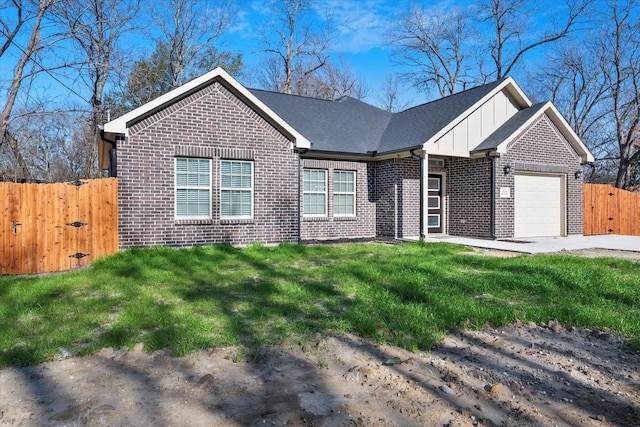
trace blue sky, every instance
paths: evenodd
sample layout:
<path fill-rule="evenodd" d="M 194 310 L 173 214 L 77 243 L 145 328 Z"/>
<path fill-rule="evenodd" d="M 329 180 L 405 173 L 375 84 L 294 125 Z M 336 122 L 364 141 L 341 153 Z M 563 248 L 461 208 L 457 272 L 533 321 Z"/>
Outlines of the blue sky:
<path fill-rule="evenodd" d="M 353 71 L 369 89 L 368 102 L 375 103 L 376 93 L 382 88 L 385 78 L 391 74 L 399 75 L 408 70 L 393 55 L 393 50 L 389 43 L 389 30 L 398 19 L 403 14 L 415 3 L 427 8 L 431 7 L 447 9 L 454 7 L 476 5 L 476 0 L 319 0 L 315 7 L 315 18 L 321 20 L 330 12 L 333 24 L 331 53 L 336 57 L 342 56 Z M 263 26 L 269 11 L 264 10 L 264 1 L 248 0 L 240 0 L 241 8 L 236 23 L 226 37 L 226 49 L 243 52 L 246 66 L 250 69 L 257 66 L 262 57 L 257 53 L 261 46 L 256 30 Z M 541 0 L 542 7 L 539 13 L 531 18 L 533 28 L 538 23 L 548 23 L 560 16 L 559 10 L 564 8 L 564 2 Z M 405 84 L 403 88 L 404 100 L 413 105 L 433 99 L 433 95 L 418 92 Z M 531 67 L 539 59 L 538 55 L 541 50 L 529 52 L 525 59 Z M 251 87 L 252 81 L 244 82 Z"/>
<path fill-rule="evenodd" d="M 391 61 L 391 51 L 386 40 L 388 27 L 397 14 L 408 7 L 410 0 L 318 0 L 312 18 L 322 21 L 329 12 L 332 16 L 332 40 L 330 52 L 335 58 L 342 56 L 353 71 L 369 89 L 370 95 L 367 101 L 374 102 L 375 92 L 382 84 L 386 74 L 392 72 L 394 67 Z M 239 6 L 238 15 L 229 31 L 224 34 L 221 40 L 224 49 L 234 52 L 242 52 L 249 76 L 265 55 L 258 54 L 262 46 L 258 35 L 269 17 L 269 10 L 265 10 L 265 1 L 255 0 L 237 0 Z M 61 103 L 66 104 L 73 103 L 85 104 L 91 95 L 87 86 L 81 84 L 78 78 L 65 71 L 57 71 L 55 79 L 41 73 L 31 87 L 31 93 L 25 97 L 31 100 L 42 99 L 51 105 Z M 121 44 L 133 57 L 151 54 L 154 47 L 151 41 L 143 39 L 140 33 L 131 33 Z M 20 52 L 14 48 L 14 52 L 0 61 L 0 100 L 4 100 L 7 80 L 15 64 L 15 60 Z M 241 81 L 249 86 L 257 86 L 257 82 Z M 434 4 L 435 2 L 428 0 L 424 4 Z"/>
<path fill-rule="evenodd" d="M 314 10 L 314 18 L 321 21 L 329 12 L 332 16 L 332 36 L 331 53 L 335 58 L 342 56 L 346 62 L 369 90 L 368 102 L 376 103 L 376 93 L 382 88 L 385 78 L 392 73 L 397 75 L 406 71 L 392 56 L 393 51 L 388 42 L 390 28 L 401 13 L 405 13 L 412 4 L 419 3 L 426 7 L 447 7 L 475 4 L 476 0 L 444 0 L 440 1 L 428 0 L 318 0 Z M 222 48 L 236 52 L 241 51 L 250 76 L 264 56 L 258 53 L 262 46 L 259 35 L 269 16 L 269 10 L 265 10 L 265 1 L 255 0 L 237 0 L 240 6 L 238 15 L 231 29 L 223 37 L 224 44 Z M 64 99 L 72 101 L 76 97 L 58 83 L 42 76 L 37 85 L 36 91 L 45 98 L 53 98 L 54 102 Z M 403 89 L 403 100 L 413 105 L 425 102 L 433 97 L 406 86 Z M 534 17 L 534 21 L 551 20 L 558 7 L 562 7 L 560 2 L 543 0 L 542 4 L 547 6 L 541 14 Z M 131 54 L 150 54 L 153 47 L 153 43 L 145 42 L 147 52 L 139 52 L 140 34 L 128 39 L 132 45 Z M 83 98 L 88 99 L 87 88 L 69 80 L 68 85 L 83 93 Z M 535 55 L 529 55 L 526 59 L 529 65 L 536 61 Z M 246 79 L 241 82 L 254 87 L 258 84 Z M 3 74 L 5 68 L 0 64 Z"/>
<path fill-rule="evenodd" d="M 333 24 L 331 52 L 334 57 L 342 56 L 355 73 L 369 89 L 372 99 L 376 90 L 381 87 L 386 75 L 391 73 L 400 71 L 398 65 L 394 64 L 391 56 L 392 52 L 387 41 L 389 27 L 398 14 L 409 7 L 410 0 L 322 0 L 315 8 L 316 18 L 321 19 L 329 12 L 332 16 Z M 249 67 L 257 66 L 261 58 L 257 53 L 261 47 L 260 40 L 255 37 L 255 29 L 263 26 L 267 17 L 263 7 L 263 1 L 241 1 L 244 6 L 240 11 L 237 21 L 231 31 L 226 37 L 226 49 L 243 51 L 245 63 Z M 435 4 L 439 2 L 428 1 L 424 4 Z M 419 96 L 415 93 L 411 97 Z"/>

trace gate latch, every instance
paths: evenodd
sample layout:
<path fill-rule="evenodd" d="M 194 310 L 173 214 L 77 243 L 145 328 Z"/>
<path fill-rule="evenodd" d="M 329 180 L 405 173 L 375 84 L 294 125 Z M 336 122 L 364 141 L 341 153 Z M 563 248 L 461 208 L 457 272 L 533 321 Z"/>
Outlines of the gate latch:
<path fill-rule="evenodd" d="M 18 222 L 14 220 L 12 221 L 12 225 L 14 233 L 14 234 L 17 233 L 17 227 L 23 225 L 19 223 Z"/>

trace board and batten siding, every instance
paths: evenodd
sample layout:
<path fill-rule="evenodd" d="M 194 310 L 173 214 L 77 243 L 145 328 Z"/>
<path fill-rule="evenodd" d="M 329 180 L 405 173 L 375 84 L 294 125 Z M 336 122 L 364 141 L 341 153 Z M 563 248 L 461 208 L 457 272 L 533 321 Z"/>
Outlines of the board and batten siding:
<path fill-rule="evenodd" d="M 469 153 L 510 118 L 518 112 L 519 108 L 515 101 L 505 91 L 500 91 L 462 120 L 435 142 L 433 146 L 429 147 L 429 154 L 442 155 L 461 157 L 469 157 Z"/>

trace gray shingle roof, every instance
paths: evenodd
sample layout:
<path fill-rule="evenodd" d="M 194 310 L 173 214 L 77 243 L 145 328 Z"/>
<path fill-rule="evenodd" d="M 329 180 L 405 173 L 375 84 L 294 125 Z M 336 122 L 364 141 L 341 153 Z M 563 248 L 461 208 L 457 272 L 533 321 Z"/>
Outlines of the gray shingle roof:
<path fill-rule="evenodd" d="M 474 88 L 397 113 L 390 113 L 349 97 L 343 97 L 334 101 L 324 100 L 253 89 L 248 90 L 264 103 L 311 142 L 311 149 L 317 151 L 362 154 L 376 150 L 379 154 L 421 147 L 428 140 L 499 85 L 503 81 L 498 81 Z"/>
<path fill-rule="evenodd" d="M 402 112 L 394 114 L 390 125 L 385 132 L 378 150 L 380 152 L 394 151 L 405 148 L 412 148 L 420 146 L 453 121 L 461 114 L 488 94 L 503 81 L 499 80 L 495 82 L 476 87 L 462 92 L 411 108 Z"/>
<path fill-rule="evenodd" d="M 543 102 L 524 109 L 519 111 L 512 117 L 484 140 L 481 144 L 476 147 L 472 152 L 480 152 L 495 149 L 515 132 L 531 118 L 537 114 L 547 103 Z"/>
<path fill-rule="evenodd" d="M 253 94 L 310 141 L 312 150 L 330 152 L 364 154 L 375 149 L 391 118 L 392 114 L 350 97 L 345 97 L 332 101 L 265 91 L 253 89 L 249 89 Z"/>

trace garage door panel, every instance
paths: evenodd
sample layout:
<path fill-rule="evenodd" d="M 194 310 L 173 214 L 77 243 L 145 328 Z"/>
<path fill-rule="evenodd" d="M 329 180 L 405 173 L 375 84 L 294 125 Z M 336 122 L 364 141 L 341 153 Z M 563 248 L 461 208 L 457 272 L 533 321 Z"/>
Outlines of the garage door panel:
<path fill-rule="evenodd" d="M 514 175 L 515 182 L 514 237 L 519 238 L 527 237 L 558 236 L 563 235 L 564 215 L 564 203 L 563 180 L 561 176 L 521 175 Z"/>

